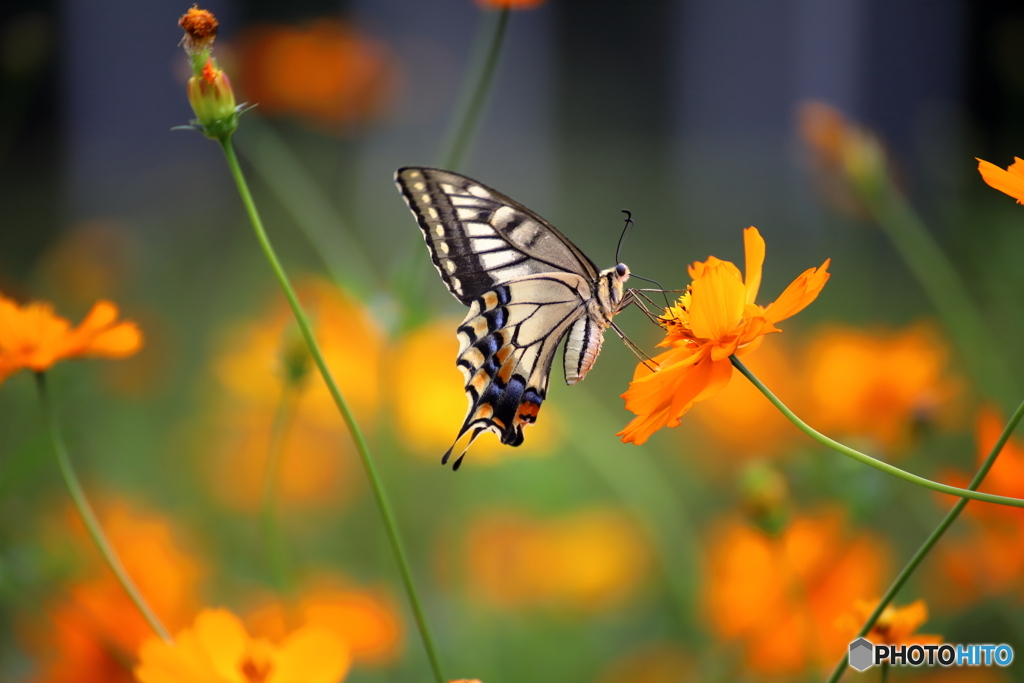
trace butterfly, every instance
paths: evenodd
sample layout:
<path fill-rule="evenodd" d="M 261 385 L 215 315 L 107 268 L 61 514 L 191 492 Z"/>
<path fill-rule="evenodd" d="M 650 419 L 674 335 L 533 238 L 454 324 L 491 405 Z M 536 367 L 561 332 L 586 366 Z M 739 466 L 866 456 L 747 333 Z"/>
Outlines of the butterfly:
<path fill-rule="evenodd" d="M 599 272 L 595 264 L 554 226 L 523 205 L 473 179 L 449 171 L 420 167 L 401 167 L 395 174 L 395 182 L 422 230 L 432 261 L 450 292 L 470 310 L 456 332 L 460 345 L 456 363 L 464 376 L 469 408 L 454 444 L 442 457 L 442 465 L 458 450 L 453 469 L 458 469 L 470 445 L 484 432 L 494 432 L 505 445 L 522 445 L 524 427 L 534 423 L 546 395 L 550 372 L 558 346 L 566 339 L 563 360 L 565 380 L 569 386 L 583 380 L 598 358 L 606 329 L 613 324 L 612 319 L 632 298 L 624 286 L 631 273 L 624 263 Z"/>

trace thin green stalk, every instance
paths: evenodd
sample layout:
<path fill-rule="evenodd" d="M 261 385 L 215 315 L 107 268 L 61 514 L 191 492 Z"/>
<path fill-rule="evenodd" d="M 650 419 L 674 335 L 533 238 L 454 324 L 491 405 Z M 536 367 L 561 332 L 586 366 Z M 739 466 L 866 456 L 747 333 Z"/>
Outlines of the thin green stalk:
<path fill-rule="evenodd" d="M 391 507 L 365 436 L 333 378 L 315 338 L 308 318 L 268 238 L 235 153 L 230 137 L 219 139 L 229 167 L 259 243 L 277 279 L 292 310 L 301 333 L 338 409 L 348 428 L 367 475 L 398 565 L 401 577 L 429 660 L 437 683 L 445 683 L 431 633 L 414 584 L 409 564 Z"/>
<path fill-rule="evenodd" d="M 290 567 L 276 507 L 278 484 L 282 458 L 289 428 L 292 423 L 300 394 L 297 387 L 290 382 L 286 382 L 273 418 L 268 444 L 266 471 L 260 517 L 268 563 L 277 591 L 289 593 L 292 588 Z"/>
<path fill-rule="evenodd" d="M 50 403 L 45 374 L 39 371 L 35 375 L 40 400 L 41 410 L 58 463 L 67 488 L 80 516 L 95 544 L 110 568 L 128 595 L 155 633 L 166 642 L 172 642 L 171 636 L 147 603 L 125 569 L 116 552 L 103 532 L 101 525 L 90 505 L 71 463 L 65 443 Z"/>
<path fill-rule="evenodd" d="M 435 162 L 438 167 L 450 170 L 459 170 L 469 149 L 487 103 L 492 87 L 509 22 L 510 10 L 506 7 L 496 13 L 488 12 L 481 18 L 459 96 L 446 130 Z M 412 246 L 400 263 L 393 282 L 393 288 L 402 310 L 402 329 L 411 329 L 422 323 L 430 313 L 422 304 L 422 280 L 431 269 L 422 252 L 423 246 L 419 244 Z"/>
<path fill-rule="evenodd" d="M 238 146 L 255 171 L 289 214 L 323 261 L 333 280 L 355 295 L 366 300 L 378 278 L 371 266 L 372 262 L 361 245 L 352 235 L 351 229 L 302 163 L 272 126 L 256 116 L 246 118 L 246 130 Z"/>
<path fill-rule="evenodd" d="M 945 516 L 907 563 L 893 582 L 856 636 L 864 637 L 872 628 L 884 610 L 907 581 L 933 547 L 957 518 L 968 503 L 968 499 L 962 497 Z M 972 491 L 978 488 L 992 467 L 1009 438 L 1024 416 L 1024 402 L 1022 402 L 1013 414 L 981 466 L 972 479 L 968 487 Z M 848 665 L 848 654 L 844 656 L 826 683 L 837 683 Z"/>
<path fill-rule="evenodd" d="M 485 16 L 480 25 L 464 83 L 454 115 L 450 121 L 438 159 L 438 165 L 443 169 L 456 170 L 462 164 L 488 99 L 507 30 L 510 12 L 509 7 L 501 8 L 493 20 L 494 26 L 491 30 L 492 16 Z"/>
<path fill-rule="evenodd" d="M 888 663 L 883 663 L 881 666 L 881 672 L 880 677 L 881 683 L 888 683 L 890 670 L 890 667 Z"/>
<path fill-rule="evenodd" d="M 1005 409 L 1015 404 L 1020 392 L 1014 383 L 1006 357 L 995 342 L 986 322 L 953 264 L 939 246 L 918 214 L 887 175 L 881 182 L 858 184 L 861 196 L 927 295 L 973 375 L 986 392 L 999 398 Z"/>
<path fill-rule="evenodd" d="M 1024 507 L 1024 499 L 988 494 L 938 483 L 910 473 L 844 445 L 816 431 L 800 419 L 787 407 L 735 356 L 730 357 L 734 366 L 749 380 L 798 428 L 813 439 L 826 446 L 858 461 L 914 484 L 935 491 L 968 499 L 1016 507 Z"/>

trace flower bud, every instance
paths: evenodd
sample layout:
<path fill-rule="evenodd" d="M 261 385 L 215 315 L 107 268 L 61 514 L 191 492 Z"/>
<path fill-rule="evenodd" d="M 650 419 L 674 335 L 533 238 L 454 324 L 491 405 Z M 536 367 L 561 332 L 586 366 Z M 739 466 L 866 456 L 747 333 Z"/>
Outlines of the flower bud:
<path fill-rule="evenodd" d="M 227 74 L 215 66 L 212 58 L 208 58 L 200 74 L 190 77 L 187 88 L 189 101 L 196 116 L 196 122 L 206 135 L 213 138 L 221 138 L 234 132 L 238 124 L 235 97 Z"/>
<path fill-rule="evenodd" d="M 768 534 L 776 535 L 784 529 L 788 521 L 788 485 L 784 476 L 772 465 L 764 461 L 756 460 L 746 466 L 740 476 L 739 487 L 744 510 L 750 520 Z"/>

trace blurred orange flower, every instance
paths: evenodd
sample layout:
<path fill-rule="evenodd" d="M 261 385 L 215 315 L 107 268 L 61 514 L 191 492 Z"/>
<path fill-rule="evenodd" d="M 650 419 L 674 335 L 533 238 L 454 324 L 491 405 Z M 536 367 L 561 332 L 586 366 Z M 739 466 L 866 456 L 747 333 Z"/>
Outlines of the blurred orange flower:
<path fill-rule="evenodd" d="M 343 425 L 322 425 L 298 411 L 286 425 L 277 465 L 276 501 L 287 510 L 320 509 L 340 504 L 350 498 L 359 480 L 353 475 L 353 464 Z M 209 482 L 218 499 L 234 510 L 249 513 L 259 510 L 264 492 L 275 411 L 267 407 L 251 407 L 243 410 L 228 411 L 220 417 L 211 451 L 205 456 Z"/>
<path fill-rule="evenodd" d="M 737 520 L 727 521 L 715 534 L 708 554 L 706 599 L 710 624 L 717 637 L 742 643 L 745 666 L 756 673 L 774 675 L 801 672 L 808 666 L 829 667 L 842 655 L 856 630 L 845 630 L 836 623 L 855 601 L 878 593 L 883 569 L 883 552 L 879 543 L 865 533 L 852 534 L 845 531 L 842 516 L 834 511 L 812 516 L 795 517 L 779 536 L 770 536 Z"/>
<path fill-rule="evenodd" d="M 458 349 L 458 341 L 454 332 L 462 319 L 442 319 L 411 331 L 398 341 L 390 362 L 391 380 L 388 384 L 393 390 L 390 397 L 398 435 L 409 452 L 436 461 L 450 447 L 453 434 L 465 417 L 467 401 L 463 379 L 454 362 Z M 539 455 L 548 453 L 557 446 L 557 412 L 546 408 L 544 417 L 531 427 L 531 439 L 518 448 L 512 449 L 502 446 L 496 435 L 486 432 L 474 443 L 474 459 L 496 462 L 510 455 Z"/>
<path fill-rule="evenodd" d="M 38 661 L 40 683 L 128 683 L 132 681 L 130 666 L 141 643 L 152 634 L 152 630 L 98 554 L 74 511 L 68 511 L 68 517 L 76 531 L 78 546 L 89 558 L 87 576 L 68 587 L 64 598 L 47 608 L 47 626 L 35 625 L 28 627 L 27 645 Z M 161 621 L 172 629 L 178 629 L 190 620 L 198 607 L 198 587 L 203 571 L 199 561 L 184 550 L 176 538 L 178 534 L 168 519 L 119 501 L 101 506 L 101 521 L 126 570 Z"/>
<path fill-rule="evenodd" d="M 294 346 L 302 343 L 294 330 L 292 315 L 282 299 L 277 299 L 264 318 L 236 326 L 227 336 L 223 353 L 215 360 L 214 371 L 227 393 L 225 406 L 216 411 L 215 434 L 203 438 L 213 451 L 202 460 L 218 497 L 238 510 L 252 511 L 258 507 L 266 474 L 269 436 L 294 364 Z M 284 437 L 279 476 L 279 493 L 282 504 L 301 507 L 317 507 L 341 501 L 356 479 L 348 476 L 354 462 L 345 456 L 350 449 L 346 427 L 320 375 L 312 369 L 291 391 L 296 395 Z M 383 334 L 367 312 L 334 286 L 319 280 L 306 280 L 299 285 L 299 296 L 314 323 L 314 332 L 330 370 L 357 417 L 365 425 L 372 423 L 381 399 L 381 369 L 384 343 Z"/>
<path fill-rule="evenodd" d="M 633 651 L 613 662 L 598 679 L 598 683 L 683 683 L 687 681 L 695 681 L 696 668 L 692 660 L 676 645 L 668 643 L 657 643 L 646 645 Z"/>
<path fill-rule="evenodd" d="M 310 626 L 298 629 L 276 644 L 264 639 L 250 637 L 242 623 L 235 615 L 224 609 L 206 609 L 199 613 L 192 627 L 179 632 L 172 644 L 156 638 L 148 639 L 139 650 L 139 663 L 134 670 L 139 683 L 339 683 L 348 672 L 350 661 L 344 642 L 328 631 Z"/>
<path fill-rule="evenodd" d="M 317 278 L 302 278 L 297 287 L 298 295 L 313 324 L 315 335 L 327 364 L 346 399 L 361 422 L 371 422 L 379 406 L 381 391 L 380 374 L 384 343 L 383 333 L 368 311 L 331 283 Z M 277 296 L 260 319 L 239 324 L 228 332 L 222 346 L 223 351 L 215 361 L 214 372 L 231 397 L 241 403 L 275 408 L 281 399 L 294 333 L 293 316 L 283 297 Z M 339 424 L 338 411 L 325 384 L 316 372 L 312 372 L 303 387 L 299 411 L 318 424 L 332 426 Z"/>
<path fill-rule="evenodd" d="M 624 394 L 626 408 L 637 415 L 618 435 L 626 442 L 642 444 L 658 429 L 678 426 L 681 417 L 696 403 L 713 397 L 721 391 L 732 376 L 731 354 L 743 355 L 757 349 L 765 334 L 780 331 L 774 325 L 798 313 L 816 298 L 828 279 L 828 260 L 819 268 L 809 268 L 791 283 L 775 302 L 766 307 L 755 304 L 761 280 L 766 244 L 755 227 L 749 227 L 744 233 L 746 260 L 746 279 L 734 264 L 711 257 L 705 262 L 696 262 L 689 267 L 692 283 L 674 306 L 667 310 L 660 320 L 667 333 L 660 345 L 672 348 L 653 359 L 657 366 L 653 373 L 644 362 L 638 365 L 629 389 Z"/>
<path fill-rule="evenodd" d="M 947 577 L 957 587 L 955 591 L 943 590 L 939 598 L 944 604 L 963 605 L 981 596 L 999 595 L 1011 590 L 1024 590 L 1021 578 L 1024 574 L 1024 513 L 1018 509 L 972 501 L 965 509 L 965 515 L 973 520 L 973 527 L 968 535 L 944 539 L 939 549 L 940 564 Z M 1024 496 L 1024 445 L 1018 439 L 1009 439 L 980 487 L 982 491 L 1017 497 Z M 1002 432 L 1005 422 L 997 409 L 986 405 L 978 412 L 975 433 L 978 467 L 982 463 Z M 945 478 L 959 486 L 966 486 L 970 477 L 957 472 Z M 942 496 L 942 504 L 948 507 L 950 499 Z"/>
<path fill-rule="evenodd" d="M 274 598 L 265 601 L 254 609 L 246 619 L 255 635 L 273 640 L 282 639 L 293 623 L 317 627 L 331 632 L 344 642 L 355 664 L 382 665 L 395 661 L 402 649 L 403 629 L 399 611 L 393 599 L 381 591 L 353 587 L 333 577 L 332 579 L 316 579 L 296 598 L 287 602 Z"/>
<path fill-rule="evenodd" d="M 15 302 L 0 295 L 0 380 L 22 368 L 42 373 L 59 360 L 84 356 L 120 358 L 133 354 L 142 347 L 142 335 L 133 322 L 116 322 L 119 310 L 112 302 L 98 301 L 79 326 L 73 329 L 68 320 L 55 315 L 51 305 L 37 302 L 19 306 Z"/>
<path fill-rule="evenodd" d="M 819 331 L 807 352 L 807 384 L 810 395 L 812 421 L 818 429 L 871 438 L 883 447 L 894 448 L 905 444 L 922 421 L 948 421 L 955 406 L 952 401 L 962 386 L 946 374 L 951 351 L 931 327 L 925 324 L 917 324 L 896 332 L 870 332 L 847 328 L 832 328 Z"/>
<path fill-rule="evenodd" d="M 926 645 L 943 643 L 942 637 L 938 635 L 915 634 L 916 630 L 928 620 L 928 609 L 924 600 L 918 600 L 908 605 L 896 608 L 891 603 L 887 605 L 866 637 L 874 644 L 907 645 L 915 644 Z M 869 600 L 859 599 L 855 601 L 852 612 L 841 618 L 839 624 L 842 629 L 856 634 L 878 606 L 879 598 Z"/>
<path fill-rule="evenodd" d="M 769 457 L 784 453 L 794 437 L 801 434 L 771 403 L 761 392 L 734 369 L 733 378 L 716 396 L 716 400 L 703 402 L 693 408 L 692 416 L 704 431 L 728 451 L 744 458 Z M 749 369 L 797 414 L 801 414 L 804 395 L 791 355 L 778 336 L 766 339 L 756 355 L 752 355 L 745 362 Z"/>
<path fill-rule="evenodd" d="M 987 161 L 976 159 L 979 163 L 978 169 L 985 182 L 992 187 L 1016 199 L 1018 204 L 1024 204 L 1024 160 L 1015 157 L 1015 161 L 1005 170 Z"/>
<path fill-rule="evenodd" d="M 888 158 L 880 141 L 872 132 L 850 121 L 835 107 L 821 101 L 806 101 L 800 105 L 797 114 L 799 133 L 810 155 L 809 162 L 813 179 L 827 200 L 845 213 L 858 218 L 864 217 L 868 211 L 858 193 L 881 181 L 888 171 Z"/>
<path fill-rule="evenodd" d="M 396 97 L 399 81 L 396 59 L 387 45 L 362 34 L 351 24 L 329 19 L 321 19 L 302 26 L 265 25 L 250 28 L 241 40 L 239 58 L 239 88 L 246 100 L 258 103 L 261 111 L 273 115 L 289 114 L 307 118 L 322 126 L 335 128 L 343 124 L 354 124 L 374 120 L 385 114 Z"/>
<path fill-rule="evenodd" d="M 549 605 L 566 607 L 581 611 L 595 611 L 608 608 L 621 601 L 637 588 L 650 568 L 651 552 L 642 535 L 622 513 L 609 509 L 590 509 L 559 520 L 537 520 L 516 512 L 495 512 L 480 516 L 469 528 L 467 542 L 468 579 L 472 593 L 482 601 L 501 608 L 510 608 Z"/>

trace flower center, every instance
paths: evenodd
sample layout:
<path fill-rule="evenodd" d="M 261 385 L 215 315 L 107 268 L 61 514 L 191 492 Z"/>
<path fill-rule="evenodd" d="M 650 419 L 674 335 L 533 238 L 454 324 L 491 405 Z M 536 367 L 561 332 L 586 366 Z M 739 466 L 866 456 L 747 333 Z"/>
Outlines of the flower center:
<path fill-rule="evenodd" d="M 250 653 L 245 656 L 240 665 L 240 670 L 246 683 L 264 683 L 270 675 L 273 669 L 273 664 L 270 659 L 258 653 Z"/>

